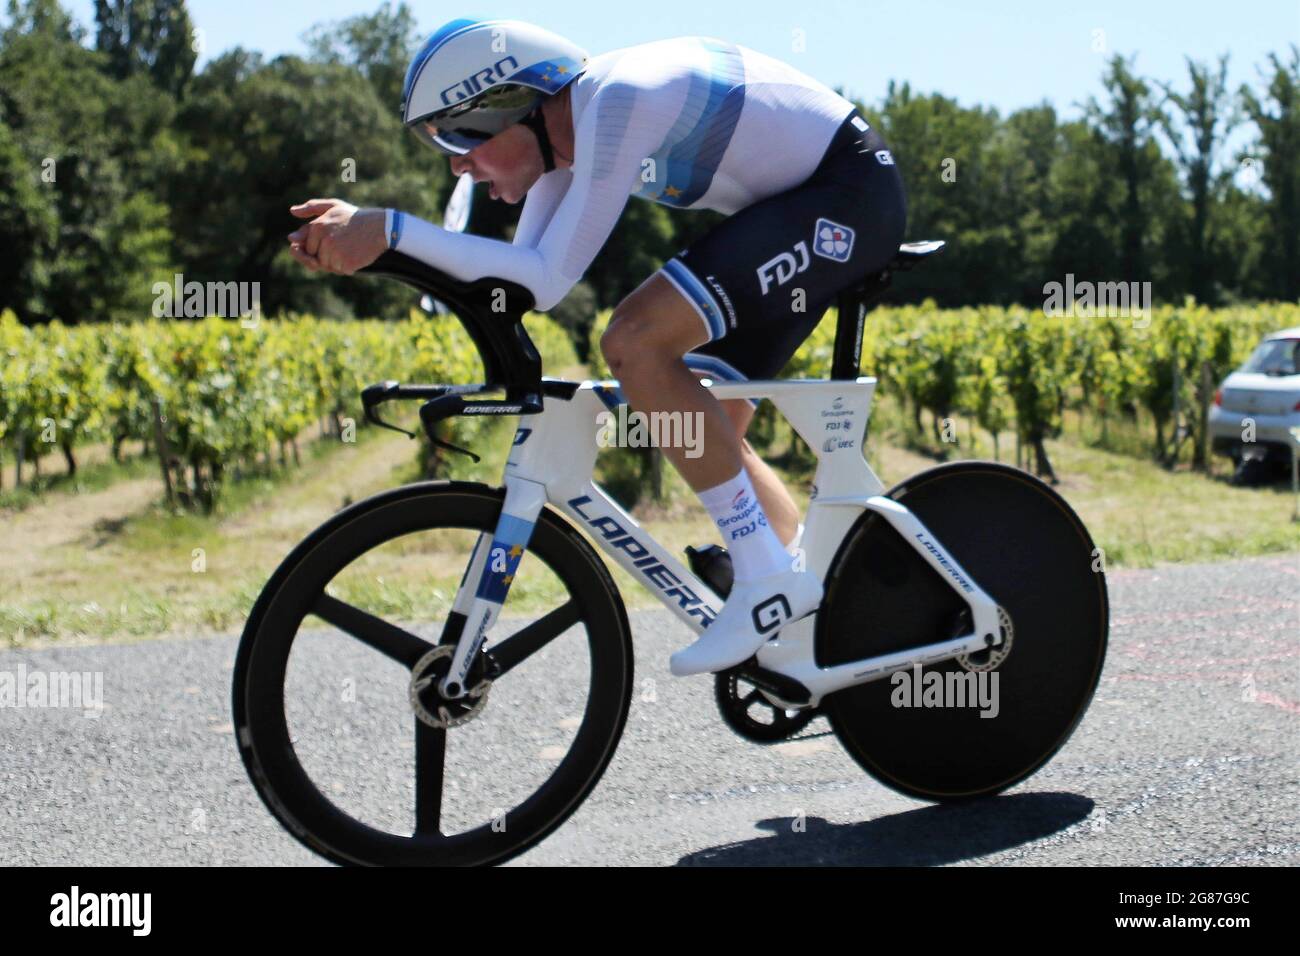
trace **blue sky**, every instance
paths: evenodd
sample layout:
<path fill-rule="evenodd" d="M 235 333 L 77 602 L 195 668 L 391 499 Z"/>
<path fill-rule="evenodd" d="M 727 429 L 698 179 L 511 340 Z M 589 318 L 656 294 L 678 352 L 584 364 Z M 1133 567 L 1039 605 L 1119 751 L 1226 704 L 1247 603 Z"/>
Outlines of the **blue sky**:
<path fill-rule="evenodd" d="M 1104 55 L 1093 50 L 1098 35 L 1107 50 L 1137 55 L 1136 67 L 1143 75 L 1179 83 L 1185 76 L 1184 56 L 1208 60 L 1224 52 L 1231 54 L 1230 75 L 1234 85 L 1259 79 L 1256 68 L 1270 51 L 1285 52 L 1288 43 L 1300 43 L 1300 0 L 1252 0 L 1248 4 L 1198 0 L 1090 0 L 1081 4 L 1058 0 L 891 0 L 806 0 L 712 0 L 708 3 L 657 0 L 652 4 L 559 0 L 547 5 L 500 0 L 491 4 L 410 3 L 426 33 L 455 16 L 488 16 L 530 19 L 598 52 L 669 36 L 700 33 L 719 37 L 783 58 L 824 82 L 871 104 L 880 98 L 889 79 L 910 81 L 914 89 L 954 95 L 963 105 L 993 105 L 1003 113 L 1047 99 L 1067 118 L 1076 115 L 1071 105 L 1098 93 Z M 205 32 L 208 55 L 239 45 L 272 54 L 302 51 L 301 35 L 311 25 L 377 9 L 378 0 L 189 0 L 190 15 Z M 93 0 L 62 0 L 83 23 L 93 23 Z M 796 30 L 804 31 L 805 52 L 792 49 Z"/>

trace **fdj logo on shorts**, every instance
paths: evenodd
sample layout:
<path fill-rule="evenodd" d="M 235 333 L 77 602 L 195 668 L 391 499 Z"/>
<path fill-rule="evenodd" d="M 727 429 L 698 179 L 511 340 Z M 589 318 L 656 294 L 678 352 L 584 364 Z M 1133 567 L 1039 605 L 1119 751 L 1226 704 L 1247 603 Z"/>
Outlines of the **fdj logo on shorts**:
<path fill-rule="evenodd" d="M 824 218 L 818 218 L 815 228 L 813 249 L 817 255 L 839 262 L 846 262 L 851 256 L 855 233 L 851 228 L 837 224 Z"/>
<path fill-rule="evenodd" d="M 756 271 L 760 282 L 762 295 L 767 295 L 770 289 L 772 279 L 775 278 L 778 286 L 784 285 L 796 274 L 805 271 L 811 262 L 806 243 L 800 240 L 793 248 L 799 255 L 798 261 L 792 252 L 784 252 L 762 264 Z"/>

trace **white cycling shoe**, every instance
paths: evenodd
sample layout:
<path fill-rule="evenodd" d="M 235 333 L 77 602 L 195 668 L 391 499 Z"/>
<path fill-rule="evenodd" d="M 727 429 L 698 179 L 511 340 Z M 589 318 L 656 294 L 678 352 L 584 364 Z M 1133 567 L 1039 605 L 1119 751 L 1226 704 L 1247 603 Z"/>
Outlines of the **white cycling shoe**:
<path fill-rule="evenodd" d="M 736 583 L 720 613 L 693 644 L 671 656 L 670 667 L 672 675 L 681 676 L 721 671 L 745 661 L 784 626 L 816 610 L 823 595 L 822 584 L 812 572 L 788 570 L 764 577 Z"/>

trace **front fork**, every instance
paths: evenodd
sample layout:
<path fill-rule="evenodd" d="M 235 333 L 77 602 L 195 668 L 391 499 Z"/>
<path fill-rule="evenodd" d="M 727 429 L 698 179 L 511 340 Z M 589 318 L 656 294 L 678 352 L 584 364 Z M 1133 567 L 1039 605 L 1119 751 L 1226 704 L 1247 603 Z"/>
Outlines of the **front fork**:
<path fill-rule="evenodd" d="M 449 699 L 457 699 L 467 694 L 466 679 L 488 631 L 499 615 L 546 498 L 545 487 L 539 483 L 515 477 L 507 477 L 505 502 L 489 543 L 486 533 L 480 533 L 457 591 L 440 643 L 457 645 L 450 667 L 440 684 L 440 694 Z"/>

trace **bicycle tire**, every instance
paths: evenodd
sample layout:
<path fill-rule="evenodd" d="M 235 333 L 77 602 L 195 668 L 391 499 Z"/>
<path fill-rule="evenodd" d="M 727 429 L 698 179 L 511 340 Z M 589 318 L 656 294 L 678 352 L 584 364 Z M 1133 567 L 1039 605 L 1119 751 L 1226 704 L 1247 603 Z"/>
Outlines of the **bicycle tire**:
<path fill-rule="evenodd" d="M 1012 620 L 1014 638 L 1006 658 L 992 671 L 998 675 L 998 712 L 992 719 L 980 717 L 978 707 L 895 707 L 893 678 L 885 678 L 829 694 L 821 706 L 846 751 L 875 779 L 906 796 L 937 802 L 964 800 L 998 793 L 1036 773 L 1069 739 L 1085 712 L 1099 680 L 1105 656 L 1109 611 L 1104 573 L 1085 525 L 1057 492 L 1027 473 L 995 463 L 965 460 L 916 474 L 887 494 L 909 508 Z M 966 606 L 953 589 L 880 515 L 867 511 L 851 527 L 832 562 L 814 636 L 818 665 L 830 666 L 957 636 L 953 624 Z M 963 669 L 951 659 L 928 669 L 945 674 Z"/>
<path fill-rule="evenodd" d="M 236 743 L 250 777 L 267 808 L 300 843 L 335 863 L 358 865 L 481 865 L 501 863 L 529 849 L 563 823 L 590 793 L 606 769 L 625 725 L 631 699 L 633 658 L 631 632 L 623 602 L 603 562 L 580 533 L 550 509 L 542 508 L 526 553 L 540 559 L 565 584 L 586 631 L 591 663 L 591 691 L 571 748 L 545 783 L 509 814 L 510 826 L 498 830 L 487 824 L 452 836 L 418 831 L 408 836 L 379 830 L 346 814 L 308 777 L 294 749 L 285 713 L 285 676 L 290 650 L 304 620 L 336 574 L 372 549 L 413 532 L 450 528 L 493 532 L 504 500 L 504 489 L 468 482 L 442 481 L 410 485 L 384 492 L 341 511 L 306 538 L 283 562 L 265 586 L 248 619 L 236 657 L 232 692 Z M 417 747 L 446 745 L 424 735 L 454 733 L 456 728 L 437 730 L 415 720 Z"/>

